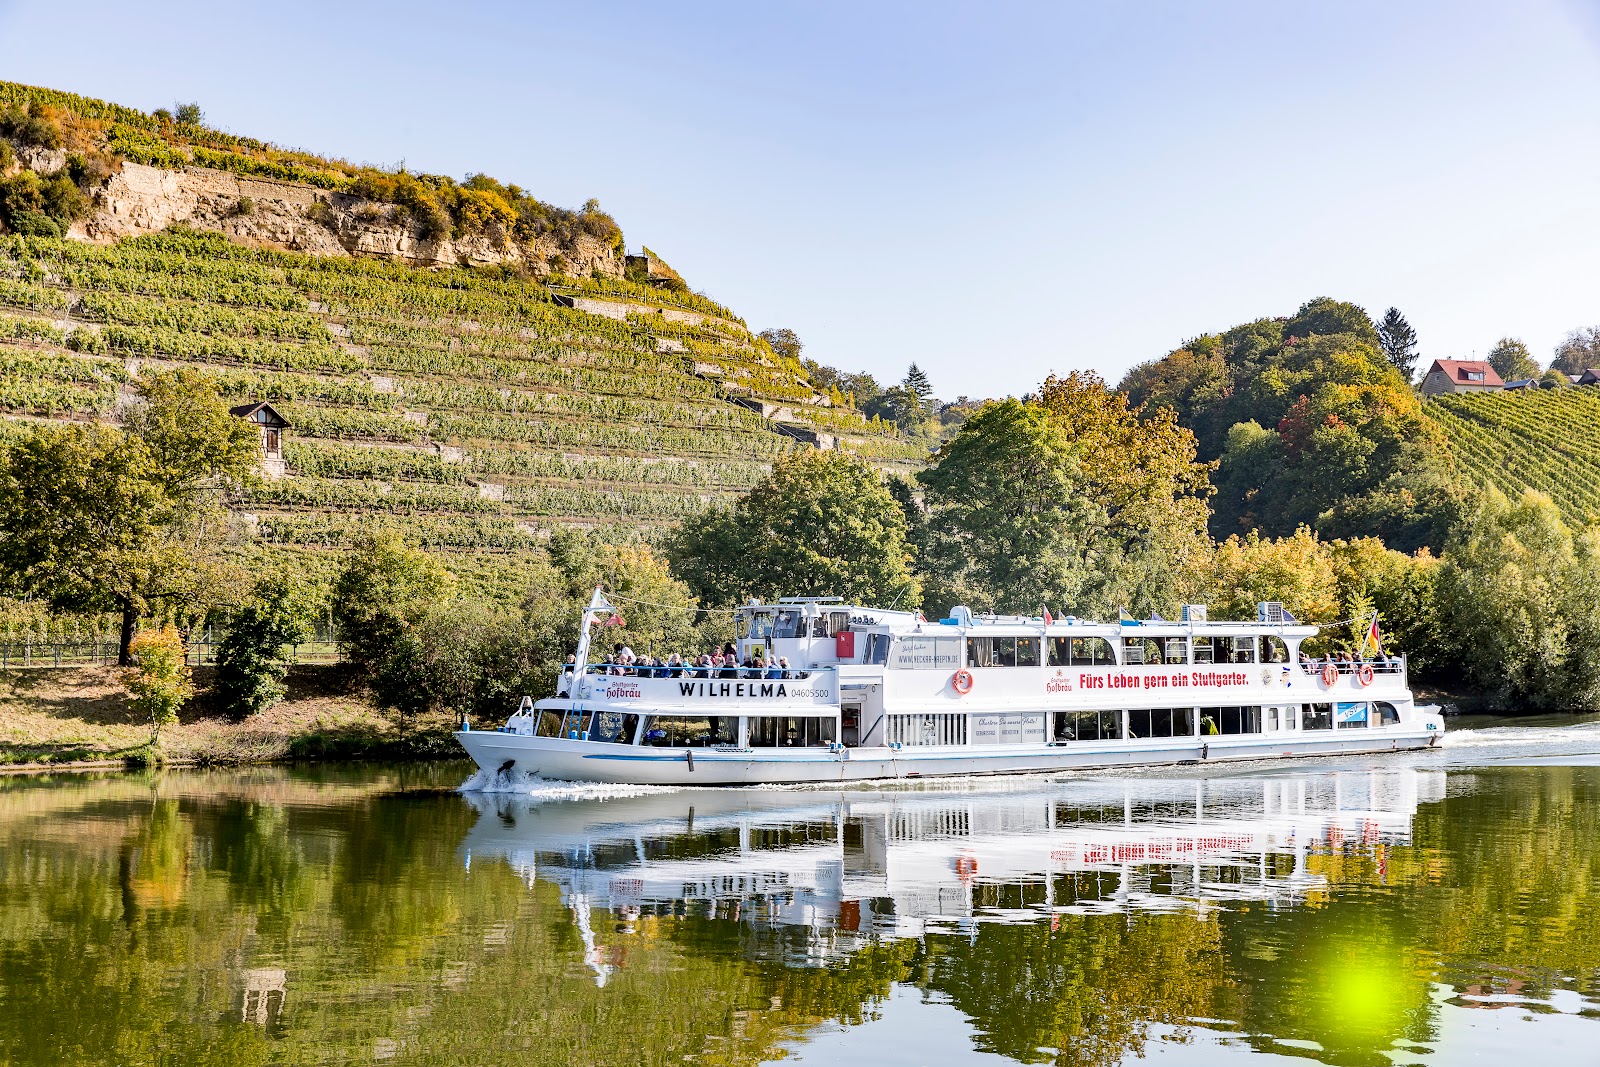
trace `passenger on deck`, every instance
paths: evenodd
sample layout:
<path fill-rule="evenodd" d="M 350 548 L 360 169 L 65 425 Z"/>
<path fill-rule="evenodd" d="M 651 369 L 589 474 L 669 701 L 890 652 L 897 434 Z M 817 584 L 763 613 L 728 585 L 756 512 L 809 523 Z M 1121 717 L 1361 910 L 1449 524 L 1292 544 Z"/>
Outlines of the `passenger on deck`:
<path fill-rule="evenodd" d="M 674 652 L 668 657 L 666 674 L 671 677 L 678 677 L 684 674 L 685 669 L 685 665 L 682 658 L 678 653 Z"/>
<path fill-rule="evenodd" d="M 787 659 L 780 657 L 780 659 L 769 666 L 766 672 L 765 677 L 769 679 L 782 679 L 787 677 Z"/>
<path fill-rule="evenodd" d="M 737 661 L 736 656 L 730 653 L 724 653 L 720 659 L 721 666 L 717 673 L 718 677 L 727 679 L 736 678 L 738 674 Z M 712 657 L 716 662 L 717 657 Z"/>

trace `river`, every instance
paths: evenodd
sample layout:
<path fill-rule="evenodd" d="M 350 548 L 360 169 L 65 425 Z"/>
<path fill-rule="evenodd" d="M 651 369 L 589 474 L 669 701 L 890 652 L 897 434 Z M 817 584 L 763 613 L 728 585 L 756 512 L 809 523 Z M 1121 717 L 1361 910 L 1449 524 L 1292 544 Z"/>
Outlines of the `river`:
<path fill-rule="evenodd" d="M 1600 1063 L 1600 721 L 1467 722 L 1435 752 L 1341 759 L 834 789 L 624 790 L 535 783 L 500 792 L 461 792 L 469 764 L 280 767 L 0 778 L 0 1062 L 8 1064 L 758 1064 L 1154 1064 L 1535 1062 L 1542 1067 Z"/>

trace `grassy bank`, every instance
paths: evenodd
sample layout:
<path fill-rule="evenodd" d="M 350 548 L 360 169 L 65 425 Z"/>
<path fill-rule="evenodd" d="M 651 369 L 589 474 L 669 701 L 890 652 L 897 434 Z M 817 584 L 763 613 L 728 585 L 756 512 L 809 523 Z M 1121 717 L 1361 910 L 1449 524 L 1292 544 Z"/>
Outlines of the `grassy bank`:
<path fill-rule="evenodd" d="M 162 731 L 161 749 L 168 761 L 203 763 L 254 763 L 293 759 L 430 759 L 460 755 L 450 733 L 452 723 L 440 715 L 403 721 L 376 706 L 350 685 L 345 667 L 303 664 L 290 670 L 287 698 L 262 714 L 238 722 L 218 713 L 205 698 L 208 670 L 196 672 L 203 693 L 182 712 L 179 724 Z M 0 672 L 0 770 L 139 759 L 149 741 L 149 726 L 132 712 L 115 668 L 49 668 Z"/>

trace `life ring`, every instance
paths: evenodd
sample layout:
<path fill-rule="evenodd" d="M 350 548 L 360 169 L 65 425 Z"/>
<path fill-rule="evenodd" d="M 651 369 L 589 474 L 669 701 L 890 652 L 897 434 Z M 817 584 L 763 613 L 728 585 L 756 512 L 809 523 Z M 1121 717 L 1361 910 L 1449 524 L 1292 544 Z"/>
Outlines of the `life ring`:
<path fill-rule="evenodd" d="M 1338 669 L 1331 663 L 1326 663 L 1321 670 L 1321 679 L 1324 685 L 1330 687 L 1336 683 L 1338 676 Z"/>
<path fill-rule="evenodd" d="M 951 680 L 951 685 L 957 695 L 964 696 L 972 690 L 974 682 L 973 677 L 969 671 L 962 669 L 955 672 Z"/>
<path fill-rule="evenodd" d="M 1356 674 L 1357 679 L 1361 686 L 1365 686 L 1369 685 L 1373 682 L 1375 674 L 1374 669 L 1371 664 L 1363 663 L 1358 668 Z"/>

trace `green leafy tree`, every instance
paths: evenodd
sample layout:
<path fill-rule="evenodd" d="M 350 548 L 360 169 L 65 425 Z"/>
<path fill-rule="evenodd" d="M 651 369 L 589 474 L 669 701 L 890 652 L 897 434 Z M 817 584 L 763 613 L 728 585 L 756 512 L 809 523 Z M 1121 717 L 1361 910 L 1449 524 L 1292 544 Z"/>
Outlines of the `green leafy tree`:
<path fill-rule="evenodd" d="M 159 745 L 161 729 L 176 724 L 178 711 L 193 695 L 194 691 L 186 659 L 184 643 L 174 626 L 169 625 L 137 635 L 130 645 L 135 668 L 124 672 L 123 683 L 133 697 L 132 705 L 136 713 L 149 719 L 151 726 L 151 746 Z"/>
<path fill-rule="evenodd" d="M 45 428 L 12 442 L 0 455 L 0 572 L 20 594 L 37 597 L 64 611 L 117 611 L 122 617 L 119 661 L 126 667 L 138 618 L 162 604 L 195 618 L 226 598 L 232 571 L 220 554 L 228 523 L 216 491 L 254 478 L 256 429 L 229 414 L 213 382 L 199 374 L 182 373 L 145 383 L 148 401 L 123 432 L 99 425 Z"/>
<path fill-rule="evenodd" d="M 1443 660 L 1465 680 L 1485 692 L 1498 708 L 1515 709 L 1592 709 L 1600 707 L 1600 527 L 1591 526 L 1574 537 L 1548 498 L 1529 490 L 1515 504 L 1494 490 L 1484 496 L 1480 511 L 1449 547 L 1437 583 L 1437 614 L 1449 624 L 1440 628 Z"/>
<path fill-rule="evenodd" d="M 1319 297 L 1306 302 L 1282 327 L 1282 337 L 1305 339 L 1315 336 L 1346 335 L 1375 348 L 1380 346 L 1380 334 L 1365 311 L 1355 304 Z"/>
<path fill-rule="evenodd" d="M 667 550 L 675 570 L 703 602 L 727 605 L 753 596 L 769 599 L 782 595 L 836 595 L 857 603 L 914 607 L 921 601 L 921 585 L 910 570 L 905 515 L 879 474 L 863 460 L 834 451 L 806 450 L 780 460 L 769 475 L 738 502 L 682 524 L 670 538 Z"/>
<path fill-rule="evenodd" d="M 1519 339 L 1506 337 L 1499 340 L 1488 354 L 1487 360 L 1505 382 L 1537 378 L 1540 373 L 1540 367 L 1532 358 L 1527 346 Z"/>
<path fill-rule="evenodd" d="M 929 515 L 926 557 L 936 606 L 957 602 L 1009 611 L 1033 611 L 1046 603 L 1083 614 L 1104 614 L 1118 606 L 1171 609 L 1178 578 L 1192 554 L 1204 549 L 1208 466 L 1196 463 L 1194 436 L 1178 425 L 1170 408 L 1142 413 L 1093 375 L 1076 374 L 1047 380 L 1033 399 L 994 402 L 972 415 L 938 453 L 933 467 L 918 476 L 926 489 Z"/>
<path fill-rule="evenodd" d="M 224 618 L 225 633 L 216 650 L 215 698 L 225 712 L 240 717 L 261 712 L 282 698 L 292 647 L 306 640 L 312 632 L 312 611 L 304 590 L 281 578 L 271 577 L 258 582 L 245 602 L 227 612 Z"/>
<path fill-rule="evenodd" d="M 1386 312 L 1377 329 L 1379 346 L 1388 360 L 1409 383 L 1414 377 L 1418 356 L 1416 332 L 1397 308 L 1391 307 Z"/>
<path fill-rule="evenodd" d="M 804 345 L 796 332 L 788 328 L 770 328 L 761 331 L 758 336 L 767 342 L 777 356 L 784 359 L 800 360 Z"/>
<path fill-rule="evenodd" d="M 1579 375 L 1586 369 L 1600 367 L 1600 326 L 1575 329 L 1557 346 L 1551 368 L 1567 375 Z"/>
<path fill-rule="evenodd" d="M 347 658 L 370 683 L 383 679 L 389 692 L 404 686 L 403 655 L 414 656 L 416 649 L 402 650 L 401 642 L 429 609 L 449 598 L 454 578 L 433 557 L 406 544 L 402 536 L 393 530 L 383 530 L 362 541 L 335 579 L 332 598 L 332 616 Z"/>

